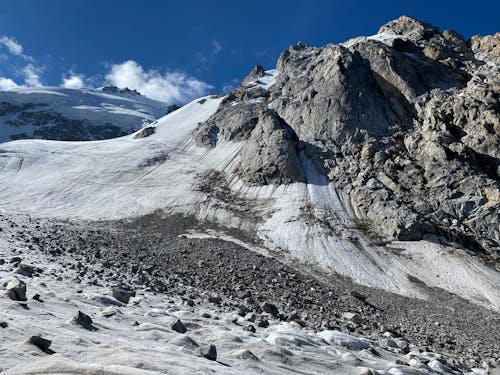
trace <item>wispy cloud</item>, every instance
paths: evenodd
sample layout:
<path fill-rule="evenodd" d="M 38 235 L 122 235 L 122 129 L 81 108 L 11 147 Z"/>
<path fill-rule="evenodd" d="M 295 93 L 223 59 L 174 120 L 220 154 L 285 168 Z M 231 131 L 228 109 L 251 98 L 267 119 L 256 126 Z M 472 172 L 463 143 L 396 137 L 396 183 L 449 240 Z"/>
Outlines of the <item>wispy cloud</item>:
<path fill-rule="evenodd" d="M 7 52 L 2 55 L 2 59 L 6 61 L 5 65 L 10 68 L 12 74 L 24 81 L 23 85 L 16 83 L 12 78 L 4 77 L 0 77 L 0 90 L 8 90 L 16 87 L 29 86 L 42 86 L 41 74 L 45 68 L 36 65 L 34 58 L 24 52 L 24 46 L 14 38 L 9 36 L 4 35 L 0 37 L 0 47 L 3 47 Z"/>
<path fill-rule="evenodd" d="M 0 44 L 1 44 L 6 47 L 9 51 L 11 53 L 17 56 L 23 56 L 23 46 L 14 39 L 14 38 L 10 37 L 3 35 L 5 36 L 0 37 Z"/>
<path fill-rule="evenodd" d="M 116 64 L 112 65 L 109 72 L 106 76 L 107 82 L 120 88 L 128 87 L 130 89 L 134 89 L 148 97 L 161 101 L 170 103 L 175 102 L 183 102 L 204 95 L 214 87 L 204 82 L 180 72 L 168 72 L 162 73 L 157 70 L 146 70 L 136 62 L 131 59 L 120 64 Z"/>
<path fill-rule="evenodd" d="M 196 59 L 198 62 L 198 71 L 206 71 L 210 70 L 210 67 L 214 64 L 216 60 L 216 56 L 223 50 L 222 44 L 214 37 L 204 50 L 196 53 Z"/>
<path fill-rule="evenodd" d="M 213 49 L 212 50 L 212 54 L 215 55 L 221 52 L 223 48 L 222 47 L 221 43 L 216 39 L 214 38 L 212 41 L 212 45 Z"/>

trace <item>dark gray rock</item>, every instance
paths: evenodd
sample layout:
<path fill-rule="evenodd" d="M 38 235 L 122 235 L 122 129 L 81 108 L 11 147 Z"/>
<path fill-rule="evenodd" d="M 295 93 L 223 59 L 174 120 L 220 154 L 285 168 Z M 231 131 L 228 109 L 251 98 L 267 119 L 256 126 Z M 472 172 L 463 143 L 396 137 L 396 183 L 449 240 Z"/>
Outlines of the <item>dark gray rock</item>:
<path fill-rule="evenodd" d="M 50 349 L 52 342 L 51 340 L 45 339 L 38 335 L 39 336 L 34 336 L 30 337 L 29 342 L 37 347 L 43 352 L 47 354 L 54 354 L 55 352 Z"/>
<path fill-rule="evenodd" d="M 266 317 L 261 316 L 258 320 L 257 323 L 258 327 L 265 328 L 269 327 L 269 322 Z"/>
<path fill-rule="evenodd" d="M 91 317 L 88 315 L 80 311 L 78 311 L 78 313 L 76 317 L 75 318 L 75 322 L 87 330 L 94 331 L 98 329 L 93 325 L 93 321 Z"/>
<path fill-rule="evenodd" d="M 130 297 L 132 297 L 135 293 L 131 291 L 123 289 L 124 288 L 118 287 L 113 287 L 112 290 L 112 294 L 115 299 L 125 304 L 128 304 Z"/>
<path fill-rule="evenodd" d="M 155 127 L 150 126 L 146 126 L 148 127 L 145 127 L 140 131 L 136 134 L 134 135 L 134 139 L 139 139 L 148 137 L 154 134 L 155 134 L 156 130 Z"/>
<path fill-rule="evenodd" d="M 10 259 L 10 263 L 14 264 L 15 266 L 19 265 L 22 261 L 22 258 L 18 256 L 15 256 Z"/>
<path fill-rule="evenodd" d="M 214 361 L 218 360 L 217 359 L 217 350 L 215 345 L 211 344 L 201 349 L 201 352 L 202 356 L 209 360 Z"/>
<path fill-rule="evenodd" d="M 33 266 L 26 264 L 19 264 L 18 268 L 14 271 L 17 273 L 27 277 L 33 277 L 33 276 L 35 273 L 40 271 L 39 269 Z"/>
<path fill-rule="evenodd" d="M 176 319 L 171 325 L 170 328 L 175 331 L 182 334 L 187 332 L 187 328 L 184 325 L 180 319 Z"/>
<path fill-rule="evenodd" d="M 273 304 L 268 302 L 264 302 L 261 306 L 262 311 L 263 311 L 272 315 L 276 317 L 279 315 L 279 311 L 277 307 Z"/>
<path fill-rule="evenodd" d="M 250 324 L 250 325 L 245 326 L 244 330 L 247 331 L 254 333 L 256 332 L 256 330 L 255 326 L 254 326 Z"/>
<path fill-rule="evenodd" d="M 9 296 L 12 300 L 19 301 L 27 301 L 26 294 L 26 283 L 18 279 L 13 279 L 7 284 L 6 289 Z"/>
<path fill-rule="evenodd" d="M 220 304 L 222 302 L 222 298 L 219 296 L 212 296 L 208 297 L 208 302 L 216 304 Z"/>

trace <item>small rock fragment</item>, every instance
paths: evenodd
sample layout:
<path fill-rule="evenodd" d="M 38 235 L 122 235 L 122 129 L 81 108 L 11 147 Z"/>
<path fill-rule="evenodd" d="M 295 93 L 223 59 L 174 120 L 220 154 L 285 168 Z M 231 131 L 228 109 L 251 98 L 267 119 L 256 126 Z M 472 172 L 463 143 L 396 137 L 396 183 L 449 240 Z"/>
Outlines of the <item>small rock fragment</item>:
<path fill-rule="evenodd" d="M 52 342 L 53 341 L 45 339 L 38 335 L 39 336 L 33 336 L 29 339 L 29 343 L 30 343 L 36 346 L 42 351 L 47 354 L 54 354 L 55 352 L 50 349 Z"/>
<path fill-rule="evenodd" d="M 247 331 L 254 333 L 256 332 L 256 328 L 252 325 L 249 325 L 245 327 L 244 330 Z"/>
<path fill-rule="evenodd" d="M 187 329 L 181 321 L 182 320 L 178 319 L 173 323 L 171 325 L 171 329 L 179 333 L 183 334 L 183 333 L 187 332 Z"/>
<path fill-rule="evenodd" d="M 15 271 L 17 273 L 27 277 L 33 277 L 35 273 L 40 272 L 41 270 L 33 266 L 26 264 L 21 263 Z"/>
<path fill-rule="evenodd" d="M 201 353 L 204 357 L 210 360 L 215 361 L 216 361 L 217 357 L 217 353 L 216 346 L 212 344 L 206 347 L 202 348 Z"/>
<path fill-rule="evenodd" d="M 378 344 L 383 347 L 398 348 L 398 347 L 397 343 L 393 340 L 391 339 L 385 338 L 378 341 Z"/>
<path fill-rule="evenodd" d="M 350 295 L 361 301 L 365 301 L 367 297 L 364 295 L 360 293 L 355 290 L 351 290 L 350 293 Z"/>
<path fill-rule="evenodd" d="M 125 304 L 128 304 L 130 297 L 134 295 L 134 293 L 132 292 L 119 287 L 113 287 L 112 290 L 112 294 L 115 299 Z"/>
<path fill-rule="evenodd" d="M 266 328 L 269 327 L 269 322 L 266 318 L 261 316 L 258 321 L 257 323 L 258 327 Z"/>
<path fill-rule="evenodd" d="M 211 296 L 208 298 L 208 302 L 216 304 L 218 304 L 222 302 L 222 298 L 219 296 Z"/>
<path fill-rule="evenodd" d="M 269 313 L 274 316 L 278 316 L 279 315 L 279 311 L 277 307 L 273 304 L 268 302 L 264 302 L 261 306 L 261 308 L 264 312 Z"/>
<path fill-rule="evenodd" d="M 78 313 L 76 317 L 75 318 L 75 322 L 84 328 L 88 330 L 94 331 L 98 329 L 94 325 L 93 327 L 93 322 L 92 318 L 88 315 L 80 311 L 78 311 Z"/>
<path fill-rule="evenodd" d="M 343 319 L 351 321 L 358 324 L 362 322 L 362 319 L 360 315 L 355 313 L 349 312 L 345 312 L 341 315 Z"/>

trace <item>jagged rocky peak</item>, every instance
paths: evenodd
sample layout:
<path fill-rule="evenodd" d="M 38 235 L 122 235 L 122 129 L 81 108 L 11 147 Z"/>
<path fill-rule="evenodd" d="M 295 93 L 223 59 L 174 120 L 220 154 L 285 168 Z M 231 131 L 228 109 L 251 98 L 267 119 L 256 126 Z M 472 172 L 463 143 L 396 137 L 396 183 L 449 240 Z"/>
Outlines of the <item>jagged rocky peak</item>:
<path fill-rule="evenodd" d="M 106 93 L 120 94 L 135 95 L 142 96 L 142 94 L 136 90 L 134 89 L 130 89 L 127 87 L 122 88 L 118 88 L 117 86 L 112 85 L 109 85 L 102 87 L 102 91 Z"/>
<path fill-rule="evenodd" d="M 389 22 L 381 27 L 378 32 L 379 34 L 384 33 L 399 35 L 407 37 L 413 40 L 419 40 L 423 38 L 429 38 L 439 33 L 439 29 L 432 25 L 418 20 L 409 16 L 403 15 L 397 19 Z"/>
<path fill-rule="evenodd" d="M 255 65 L 255 66 L 249 74 L 243 81 L 242 84 L 254 84 L 261 78 L 265 75 L 265 70 L 262 65 L 258 64 Z"/>
<path fill-rule="evenodd" d="M 455 31 L 440 32 L 438 28 L 406 16 L 383 25 L 376 36 L 359 38 L 337 45 L 314 47 L 301 44 L 293 45 L 282 53 L 278 61 L 272 84 L 265 85 L 258 83 L 269 73 L 257 65 L 243 83 L 225 98 L 218 110 L 209 120 L 201 124 L 193 134 L 197 144 L 215 148 L 220 141 L 244 142 L 235 174 L 248 184 L 263 185 L 306 181 L 301 158 L 314 159 L 314 165 L 334 183 L 353 218 L 372 230 L 375 236 L 403 239 L 419 239 L 426 234 L 437 234 L 464 243 L 469 247 L 492 253 L 500 244 L 500 133 L 498 97 L 498 74 L 499 34 L 465 40 Z"/>
<path fill-rule="evenodd" d="M 470 43 L 472 51 L 474 52 L 478 60 L 489 61 L 496 64 L 500 64 L 500 32 L 493 35 L 489 35 L 482 37 L 479 35 L 475 35 L 471 38 Z"/>

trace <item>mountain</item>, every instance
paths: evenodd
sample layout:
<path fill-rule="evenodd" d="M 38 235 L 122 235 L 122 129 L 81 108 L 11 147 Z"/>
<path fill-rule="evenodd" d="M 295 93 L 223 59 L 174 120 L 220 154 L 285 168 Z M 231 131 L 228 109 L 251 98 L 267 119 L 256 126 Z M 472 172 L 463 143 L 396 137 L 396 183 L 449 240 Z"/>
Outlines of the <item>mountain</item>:
<path fill-rule="evenodd" d="M 134 90 L 124 89 L 119 89 L 113 86 L 107 86 L 96 90 L 88 89 L 70 89 L 54 87 L 30 88 L 18 88 L 7 91 L 0 91 L 0 143 L 12 140 L 34 138 L 55 140 L 72 141 L 95 140 L 113 138 L 129 134 L 134 131 L 162 116 L 166 113 L 167 104 L 144 97 Z"/>
<path fill-rule="evenodd" d="M 499 34 L 465 40 L 458 34 L 403 16 L 381 27 L 378 34 L 320 47 L 297 44 L 282 53 L 275 69 L 267 70 L 257 65 L 235 90 L 226 96 L 202 97 L 126 136 L 93 142 L 58 142 L 43 140 L 22 140 L 0 144 L 0 198 L 5 252 L 44 266 L 51 302 L 58 315 L 54 325 L 73 310 L 88 309 L 99 323 L 101 333 L 86 333 L 81 343 L 67 338 L 74 326 L 44 328 L 32 317 L 23 323 L 58 341 L 63 358 L 43 359 L 33 366 L 83 373 L 92 369 L 109 373 L 162 373 L 171 365 L 173 373 L 194 371 L 288 373 L 293 369 L 313 373 L 456 373 L 485 372 L 498 366 L 499 343 L 494 333 L 499 323 L 500 296 L 498 262 L 500 239 L 500 133 L 498 97 Z M 138 292 L 133 303 L 111 307 L 105 291 L 119 284 L 123 294 Z M 204 362 L 199 348 L 212 342 L 219 348 L 227 368 Z M 187 336 L 177 337 L 167 325 L 177 319 L 189 321 Z M 143 349 L 160 341 L 167 352 L 183 353 L 176 361 L 168 361 L 157 346 L 153 354 Z M 15 373 L 29 373 L 29 367 L 13 359 L 7 366 L 19 365 Z M 97 337 L 106 354 L 101 354 L 89 343 Z M 16 267 L 6 266 L 1 276 L 10 278 Z M 70 288 L 84 288 L 74 296 Z M 44 288 L 33 282 L 37 294 Z M 21 340 L 20 333 L 7 339 Z"/>

